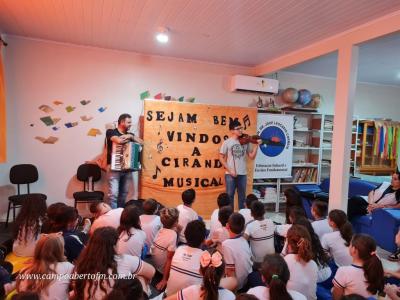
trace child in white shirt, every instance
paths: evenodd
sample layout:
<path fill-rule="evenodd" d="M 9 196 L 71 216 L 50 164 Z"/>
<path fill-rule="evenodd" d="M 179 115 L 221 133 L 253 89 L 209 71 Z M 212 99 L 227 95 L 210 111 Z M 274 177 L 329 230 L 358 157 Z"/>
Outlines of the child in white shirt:
<path fill-rule="evenodd" d="M 344 295 L 357 294 L 367 298 L 375 296 L 378 292 L 382 292 L 384 288 L 384 273 L 382 264 L 376 253 L 376 244 L 372 237 L 362 234 L 355 234 L 352 239 L 349 248 L 350 253 L 352 257 L 352 264 L 348 266 L 339 267 L 333 280 L 334 287 L 332 291 L 333 300 L 340 300 Z"/>
<path fill-rule="evenodd" d="M 200 273 L 203 277 L 202 284 L 192 285 L 181 290 L 167 298 L 166 300 L 176 300 L 174 299 L 183 300 L 198 300 L 209 299 L 215 295 L 216 299 L 225 300 L 235 300 L 235 295 L 229 290 L 221 287 L 220 284 L 225 272 L 225 264 L 222 255 L 219 251 L 212 249 L 204 251 L 200 259 Z"/>
<path fill-rule="evenodd" d="M 274 236 L 275 226 L 272 220 L 264 218 L 265 211 L 264 204 L 259 201 L 254 201 L 251 205 L 251 214 L 254 220 L 247 224 L 245 229 L 244 238 L 250 241 L 250 245 L 252 253 L 253 261 L 257 263 L 261 263 L 266 255 L 275 253 L 274 240 Z"/>
<path fill-rule="evenodd" d="M 212 213 L 210 219 L 210 229 L 209 238 L 211 238 L 215 230 L 216 230 L 223 227 L 219 220 L 218 213 L 219 211 L 222 207 L 230 205 L 230 199 L 227 193 L 220 193 L 217 199 L 218 209 L 215 209 Z"/>
<path fill-rule="evenodd" d="M 226 240 L 222 243 L 222 250 L 226 264 L 226 273 L 228 277 L 236 277 L 238 282 L 238 289 L 241 289 L 247 282 L 247 277 L 252 271 L 251 251 L 247 241 L 242 237 L 242 233 L 244 228 L 245 222 L 244 217 L 238 213 L 234 213 L 230 216 L 227 227 L 229 231 L 230 238 Z"/>
<path fill-rule="evenodd" d="M 289 280 L 290 276 L 288 265 L 282 256 L 278 254 L 270 254 L 265 256 L 264 260 L 261 266 L 262 279 L 266 286 L 259 286 L 252 288 L 247 291 L 247 294 L 254 295 L 260 300 L 279 299 L 306 300 L 305 296 L 298 292 L 293 290 L 287 290 L 286 286 Z"/>
<path fill-rule="evenodd" d="M 47 207 L 46 204 L 46 199 L 42 199 L 41 197 L 35 197 L 35 195 L 27 195 L 27 198 L 23 201 L 21 209 L 15 221 L 13 233 L 13 252 L 16 256 L 23 257 L 32 257 L 34 254 L 35 247 L 40 237 L 41 228 L 46 216 Z"/>
<path fill-rule="evenodd" d="M 248 223 L 254 220 L 253 216 L 251 214 L 251 205 L 254 201 L 258 201 L 258 197 L 253 194 L 248 194 L 245 201 L 245 208 L 240 209 L 239 211 L 240 215 L 241 213 L 245 219 L 245 227 L 246 227 Z"/>
<path fill-rule="evenodd" d="M 145 242 L 146 238 L 146 234 L 141 228 L 138 208 L 132 205 L 130 205 L 125 207 L 121 215 L 120 224 L 117 231 L 118 231 L 119 237 L 116 250 L 117 254 L 128 254 L 134 256 L 141 257 Z"/>
<path fill-rule="evenodd" d="M 140 217 L 140 222 L 142 229 L 146 234 L 146 240 L 145 244 L 150 248 L 156 235 L 162 226 L 160 218 L 156 213 L 158 208 L 158 204 L 156 200 L 150 198 L 146 200 L 143 204 L 143 209 L 144 213 Z"/>
<path fill-rule="evenodd" d="M 328 221 L 334 232 L 324 234 L 321 241 L 321 244 L 325 251 L 334 259 L 335 263 L 338 267 L 351 265 L 352 259 L 349 253 L 348 247 L 351 240 L 353 234 L 352 227 L 351 223 L 347 220 L 347 216 L 343 211 L 334 209 L 329 214 Z"/>
<path fill-rule="evenodd" d="M 310 234 L 304 226 L 295 224 L 289 230 L 287 235 L 288 251 L 289 254 L 284 257 L 290 272 L 290 278 L 287 284 L 287 288 L 294 290 L 304 295 L 308 299 L 317 299 L 316 294 L 318 271 L 318 267 L 313 259 L 312 244 Z"/>
<path fill-rule="evenodd" d="M 179 205 L 178 206 L 177 208 L 179 212 L 179 219 L 178 223 L 182 229 L 179 236 L 179 241 L 182 243 L 186 243 L 186 241 L 184 233 L 186 226 L 189 222 L 196 220 L 198 220 L 198 215 L 192 208 L 192 206 L 195 200 L 196 195 L 195 190 L 191 189 L 187 189 L 189 190 L 185 190 L 182 194 L 182 198 L 183 204 Z"/>
<path fill-rule="evenodd" d="M 35 254 L 30 265 L 23 269 L 19 274 L 23 276 L 17 276 L 17 292 L 29 291 L 38 293 L 41 299 L 68 299 L 68 295 L 70 280 L 70 276 L 74 267 L 70 262 L 66 261 L 64 254 L 64 240 L 61 233 L 43 234 L 37 243 L 35 250 Z M 54 273 L 55 277 L 46 279 L 41 278 L 39 279 L 40 276 L 47 276 Z M 27 274 L 32 274 L 36 278 L 29 278 Z"/>
<path fill-rule="evenodd" d="M 228 222 L 230 216 L 233 212 L 232 206 L 228 205 L 227 206 L 221 207 L 218 214 L 219 221 L 223 226 L 224 227 L 219 228 L 213 232 L 213 234 L 209 237 L 211 238 L 206 241 L 206 245 L 215 247 L 220 251 L 222 251 L 221 244 L 222 246 L 222 242 L 229 238 L 229 232 L 226 226 Z"/>
<path fill-rule="evenodd" d="M 327 233 L 333 232 L 332 228 L 329 226 L 327 218 L 326 218 L 328 210 L 328 205 L 325 201 L 315 200 L 312 205 L 311 209 L 311 213 L 314 219 L 312 223 L 312 228 L 313 226 L 314 231 L 318 236 L 321 241 L 323 235 Z"/>
<path fill-rule="evenodd" d="M 92 203 L 90 207 L 90 211 L 93 215 L 95 219 L 90 229 L 90 235 L 92 235 L 97 228 L 106 227 L 110 226 L 116 229 L 120 226 L 120 220 L 123 208 L 112 209 L 110 205 L 104 202 L 99 202 L 97 203 Z"/>
<path fill-rule="evenodd" d="M 182 245 L 178 247 L 172 259 L 169 278 L 167 284 L 166 293 L 168 296 L 175 293 L 181 289 L 183 289 L 192 285 L 197 285 L 202 283 L 202 276 L 200 273 L 200 261 L 203 251 L 201 248 L 206 236 L 206 228 L 204 222 L 199 220 L 195 220 L 188 223 L 185 230 L 185 236 L 187 241 L 187 245 Z"/>
<path fill-rule="evenodd" d="M 160 213 L 160 219 L 163 226 L 158 232 L 156 236 L 150 249 L 150 252 L 152 256 L 152 260 L 155 267 L 163 276 L 162 280 L 155 286 L 159 290 L 163 290 L 166 286 L 169 278 L 171 262 L 175 252 L 177 246 L 178 234 L 178 226 L 179 211 L 175 208 L 163 208 Z"/>

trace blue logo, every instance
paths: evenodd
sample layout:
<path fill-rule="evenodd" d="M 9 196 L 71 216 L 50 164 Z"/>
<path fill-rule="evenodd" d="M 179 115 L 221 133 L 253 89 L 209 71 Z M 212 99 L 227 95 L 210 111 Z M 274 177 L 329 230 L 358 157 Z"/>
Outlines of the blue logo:
<path fill-rule="evenodd" d="M 269 157 L 273 157 L 277 156 L 282 153 L 286 145 L 286 138 L 284 133 L 283 130 L 276 126 L 269 126 L 265 128 L 264 128 L 260 135 L 263 141 L 263 142 L 260 146 L 261 151 L 267 156 Z"/>

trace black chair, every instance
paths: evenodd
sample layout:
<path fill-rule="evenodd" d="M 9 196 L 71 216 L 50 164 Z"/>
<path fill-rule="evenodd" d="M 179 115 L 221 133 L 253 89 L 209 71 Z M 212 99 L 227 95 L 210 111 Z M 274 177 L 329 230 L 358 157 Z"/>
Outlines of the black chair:
<path fill-rule="evenodd" d="M 10 210 L 13 209 L 13 221 L 15 221 L 15 209 L 21 207 L 25 199 L 29 197 L 34 197 L 41 198 L 45 200 L 48 199 L 46 195 L 39 193 L 30 193 L 30 184 L 36 182 L 38 179 L 38 170 L 34 165 L 30 164 L 20 164 L 18 165 L 14 165 L 10 170 L 9 178 L 11 183 L 17 185 L 17 195 L 10 196 L 9 199 L 8 209 L 6 222 L 5 226 L 8 227 Z M 20 185 L 24 185 L 23 184 L 27 185 L 27 194 L 21 194 L 21 190 Z"/>
<path fill-rule="evenodd" d="M 101 179 L 101 171 L 100 167 L 96 164 L 83 164 L 78 167 L 77 174 L 77 179 L 83 182 L 83 191 L 73 193 L 74 201 L 74 206 L 76 209 L 77 203 L 88 203 L 98 201 L 102 201 L 104 197 L 104 193 L 101 191 L 94 191 L 94 183 Z M 89 191 L 90 179 L 91 178 L 91 191 Z"/>

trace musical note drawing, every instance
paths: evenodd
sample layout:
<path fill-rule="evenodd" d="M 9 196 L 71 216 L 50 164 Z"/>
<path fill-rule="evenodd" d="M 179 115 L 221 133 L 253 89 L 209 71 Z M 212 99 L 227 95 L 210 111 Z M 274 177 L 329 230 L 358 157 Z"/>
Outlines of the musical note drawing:
<path fill-rule="evenodd" d="M 162 153 L 163 149 L 164 149 L 162 145 L 163 144 L 163 140 L 161 138 L 160 141 L 157 145 L 157 151 L 158 153 Z"/>
<path fill-rule="evenodd" d="M 153 179 L 157 179 L 158 175 L 158 171 L 159 172 L 161 173 L 161 169 L 157 166 L 156 167 L 156 172 L 152 177 Z"/>
<path fill-rule="evenodd" d="M 246 130 L 248 126 L 252 125 L 251 124 L 250 119 L 248 115 L 246 115 L 243 119 L 244 126 L 244 130 Z"/>
<path fill-rule="evenodd" d="M 160 135 L 161 130 L 162 126 L 160 124 L 159 127 L 158 135 Z"/>

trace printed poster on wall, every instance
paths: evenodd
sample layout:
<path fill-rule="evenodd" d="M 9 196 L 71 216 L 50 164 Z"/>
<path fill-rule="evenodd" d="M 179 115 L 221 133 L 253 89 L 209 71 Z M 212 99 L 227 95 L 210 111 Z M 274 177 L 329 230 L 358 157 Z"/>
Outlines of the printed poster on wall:
<path fill-rule="evenodd" d="M 144 107 L 144 130 L 143 134 L 144 144 L 142 153 L 141 198 L 154 198 L 169 207 L 175 207 L 182 203 L 181 194 L 186 189 L 193 188 L 196 192 L 196 198 L 193 209 L 207 219 L 217 206 L 217 198 L 220 193 L 225 192 L 225 170 L 219 160 L 219 150 L 223 141 L 230 136 L 229 125 L 230 118 L 238 118 L 244 128 L 244 132 L 251 135 L 256 133 L 257 123 L 257 108 L 248 108 L 164 101 L 145 100 Z M 248 160 L 248 192 L 251 193 L 251 185 L 253 178 L 254 161 Z"/>
<path fill-rule="evenodd" d="M 262 138 L 263 142 L 259 147 L 260 147 L 255 160 L 254 179 L 271 178 L 284 178 L 291 177 L 293 150 L 293 116 L 289 115 L 266 114 L 258 114 L 257 123 L 257 134 Z"/>

